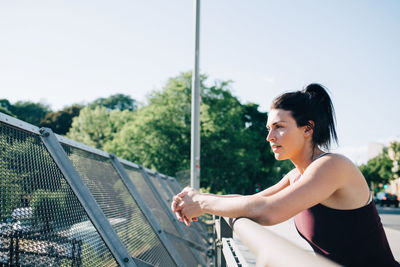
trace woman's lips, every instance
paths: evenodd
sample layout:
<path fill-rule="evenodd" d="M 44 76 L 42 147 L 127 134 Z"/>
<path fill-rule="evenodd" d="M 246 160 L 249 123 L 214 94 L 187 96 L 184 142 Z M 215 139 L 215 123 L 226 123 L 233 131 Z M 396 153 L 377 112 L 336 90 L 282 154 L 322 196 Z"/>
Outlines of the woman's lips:
<path fill-rule="evenodd" d="M 274 152 L 278 150 L 278 149 L 282 147 L 278 145 L 271 145 L 271 147 Z"/>

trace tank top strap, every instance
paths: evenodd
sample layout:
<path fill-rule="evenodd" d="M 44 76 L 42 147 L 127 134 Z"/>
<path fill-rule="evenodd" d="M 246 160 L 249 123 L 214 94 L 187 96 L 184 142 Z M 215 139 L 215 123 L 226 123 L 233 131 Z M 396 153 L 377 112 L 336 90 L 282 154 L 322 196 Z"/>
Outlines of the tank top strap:
<path fill-rule="evenodd" d="M 328 154 L 331 154 L 329 152 L 326 152 L 322 153 L 316 157 L 313 161 L 314 161 Z"/>
<path fill-rule="evenodd" d="M 373 200 L 372 193 L 370 192 L 368 201 L 367 202 L 365 206 L 369 205 Z"/>

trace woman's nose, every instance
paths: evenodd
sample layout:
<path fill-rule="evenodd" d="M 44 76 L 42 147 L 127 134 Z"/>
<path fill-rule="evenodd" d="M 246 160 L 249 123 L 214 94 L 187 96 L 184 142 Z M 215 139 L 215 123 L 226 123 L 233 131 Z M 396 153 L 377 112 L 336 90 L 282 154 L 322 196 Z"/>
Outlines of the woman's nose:
<path fill-rule="evenodd" d="M 273 140 L 273 138 L 272 131 L 269 131 L 267 135 L 266 141 L 269 142 L 272 140 Z"/>

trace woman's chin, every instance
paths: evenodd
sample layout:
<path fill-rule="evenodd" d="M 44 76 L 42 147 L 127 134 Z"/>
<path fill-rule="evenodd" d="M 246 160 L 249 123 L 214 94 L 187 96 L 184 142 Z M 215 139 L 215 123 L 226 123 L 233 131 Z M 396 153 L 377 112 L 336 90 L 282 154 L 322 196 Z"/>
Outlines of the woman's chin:
<path fill-rule="evenodd" d="M 275 159 L 278 160 L 285 160 L 288 158 L 286 157 L 281 153 L 274 153 Z"/>

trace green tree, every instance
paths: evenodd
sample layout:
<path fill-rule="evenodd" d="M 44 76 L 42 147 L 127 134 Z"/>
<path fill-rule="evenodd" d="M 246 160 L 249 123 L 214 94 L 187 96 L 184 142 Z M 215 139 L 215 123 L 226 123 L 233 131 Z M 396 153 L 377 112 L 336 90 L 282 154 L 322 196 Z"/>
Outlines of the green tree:
<path fill-rule="evenodd" d="M 9 111 L 9 110 L 2 106 L 0 106 L 0 112 L 6 114 L 10 116 L 17 117 Z"/>
<path fill-rule="evenodd" d="M 213 191 L 217 190 L 226 193 L 237 193 L 250 194 L 255 192 L 257 188 L 262 189 L 273 184 L 279 180 L 284 170 L 283 165 L 275 160 L 273 155 L 266 143 L 266 130 L 265 125 L 267 118 L 267 113 L 259 112 L 257 104 L 250 104 L 242 105 L 236 97 L 232 96 L 229 89 L 229 83 L 223 82 L 218 83 L 214 86 L 205 89 L 204 93 L 202 109 L 202 145 L 201 163 L 203 167 L 201 176 L 203 186 L 210 186 Z"/>
<path fill-rule="evenodd" d="M 63 222 L 65 214 L 65 192 L 58 192 L 42 190 L 38 190 L 33 193 L 31 204 L 33 212 L 33 216 L 36 221 L 37 226 L 41 227 L 48 231 L 60 228 Z"/>
<path fill-rule="evenodd" d="M 7 109 L 19 119 L 32 124 L 35 125 L 39 125 L 42 118 L 44 118 L 47 113 L 51 112 L 51 110 L 49 106 L 45 104 L 41 103 L 36 103 L 29 101 L 19 101 L 14 104 L 9 106 Z"/>
<path fill-rule="evenodd" d="M 400 142 L 399 142 L 393 141 L 395 142 L 391 142 L 388 149 L 388 153 L 389 157 L 393 162 L 393 166 L 392 170 L 394 174 L 394 178 L 399 178 L 400 174 Z"/>
<path fill-rule="evenodd" d="M 61 185 L 61 174 L 57 175 L 54 161 L 50 156 L 38 137 L 31 134 L 26 134 L 25 132 L 6 125 L 1 125 L 0 130 L 0 186 L 1 190 L 0 199 L 0 219 L 9 216 L 13 209 L 28 206 L 32 193 L 37 190 L 57 190 Z"/>
<path fill-rule="evenodd" d="M 55 112 L 51 112 L 47 113 L 45 117 L 41 119 L 39 126 L 42 127 L 46 127 L 51 128 L 54 132 L 58 134 L 63 135 L 67 134 L 72 124 L 72 119 L 77 116 L 78 116 L 80 111 L 83 107 L 83 106 L 76 104 L 75 105 L 69 106 L 59 111 Z"/>
<path fill-rule="evenodd" d="M 128 122 L 133 119 L 133 112 L 126 110 L 122 111 L 114 110 L 109 111 L 104 107 L 97 106 L 93 109 L 86 107 L 81 110 L 79 116 L 73 118 L 72 126 L 67 134 L 68 137 L 75 140 L 96 148 L 102 149 L 105 143 L 112 141 L 116 133 Z"/>
<path fill-rule="evenodd" d="M 362 164 L 359 168 L 369 185 L 373 188 L 373 184 L 380 184 L 378 183 L 386 184 L 393 178 L 393 174 L 392 170 L 393 166 L 393 161 L 389 158 L 388 153 L 388 149 L 384 148 L 380 154 L 373 158 L 369 160 L 366 164 Z"/>
<path fill-rule="evenodd" d="M 220 191 L 225 192 L 249 193 L 254 192 L 255 183 L 263 186 L 273 184 L 281 174 L 278 170 L 278 166 L 265 142 L 266 132 L 265 133 L 266 113 L 258 112 L 258 106 L 253 104 L 242 105 L 238 99 L 230 93 L 230 81 L 216 81 L 210 86 L 205 85 L 206 77 L 201 75 L 201 187 L 210 187 L 212 192 Z M 114 153 L 119 156 L 174 177 L 177 172 L 188 170 L 190 163 L 191 73 L 183 73 L 178 76 L 170 79 L 162 91 L 153 92 L 148 99 L 149 104 L 136 111 L 134 119 L 125 125 L 123 129 L 117 133 L 113 141 L 105 143 L 105 149 Z"/>
<path fill-rule="evenodd" d="M 7 99 L 0 99 L 0 106 L 8 110 L 9 110 L 12 105 Z"/>
<path fill-rule="evenodd" d="M 153 168 L 162 173 L 173 174 L 180 170 L 187 169 L 189 165 L 190 149 L 190 86 L 191 82 L 188 73 L 179 78 L 170 80 L 162 92 L 153 92 L 149 97 L 149 104 L 136 111 L 133 120 L 125 125 L 121 131 L 115 137 L 116 140 L 105 145 L 105 149 L 134 162 L 138 162 L 150 168 Z"/>
<path fill-rule="evenodd" d="M 97 106 L 104 107 L 112 110 L 117 109 L 121 111 L 125 110 L 134 111 L 137 107 L 137 105 L 136 100 L 132 99 L 129 95 L 119 94 L 116 94 L 112 95 L 107 98 L 98 98 L 88 105 L 90 108 L 94 108 Z"/>
<path fill-rule="evenodd" d="M 0 99 L 0 112 L 4 113 L 11 116 L 16 117 L 10 110 L 11 105 L 12 106 L 10 102 L 6 99 Z"/>

